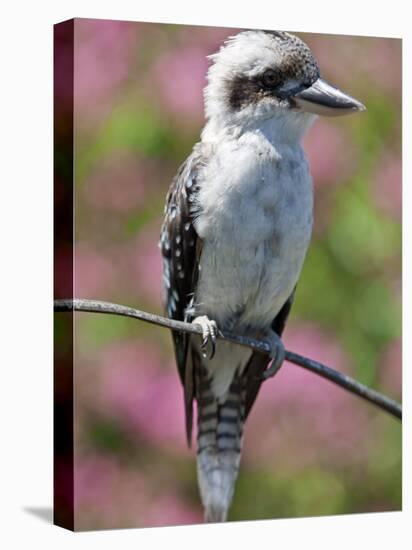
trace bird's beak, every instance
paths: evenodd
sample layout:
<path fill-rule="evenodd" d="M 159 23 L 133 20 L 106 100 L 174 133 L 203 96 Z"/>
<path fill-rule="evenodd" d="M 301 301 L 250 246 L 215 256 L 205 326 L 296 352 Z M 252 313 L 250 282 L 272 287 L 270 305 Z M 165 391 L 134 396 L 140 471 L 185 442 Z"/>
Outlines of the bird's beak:
<path fill-rule="evenodd" d="M 292 97 L 294 105 L 303 111 L 319 115 L 332 116 L 340 116 L 366 110 L 365 106 L 354 98 L 348 95 L 331 85 L 323 79 L 319 78 L 310 87 L 298 93 Z"/>

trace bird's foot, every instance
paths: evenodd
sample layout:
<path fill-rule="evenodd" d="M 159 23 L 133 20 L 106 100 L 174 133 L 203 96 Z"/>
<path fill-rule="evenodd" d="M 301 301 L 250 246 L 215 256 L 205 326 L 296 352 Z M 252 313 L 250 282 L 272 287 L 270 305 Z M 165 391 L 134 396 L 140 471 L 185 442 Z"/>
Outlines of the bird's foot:
<path fill-rule="evenodd" d="M 282 365 L 285 358 L 285 349 L 283 344 L 279 336 L 271 329 L 265 336 L 265 340 L 270 344 L 271 351 L 269 355 L 272 361 L 269 367 L 263 372 L 262 376 L 263 380 L 267 380 L 269 378 L 274 376 L 278 371 Z"/>
<path fill-rule="evenodd" d="M 197 324 L 201 326 L 202 330 L 202 341 L 201 348 L 203 357 L 212 359 L 215 353 L 216 345 L 216 341 L 218 329 L 215 321 L 209 319 L 206 315 L 195 318 L 192 322 L 192 324 Z M 211 350 L 209 356 L 208 356 L 206 351 L 209 341 L 211 345 Z"/>

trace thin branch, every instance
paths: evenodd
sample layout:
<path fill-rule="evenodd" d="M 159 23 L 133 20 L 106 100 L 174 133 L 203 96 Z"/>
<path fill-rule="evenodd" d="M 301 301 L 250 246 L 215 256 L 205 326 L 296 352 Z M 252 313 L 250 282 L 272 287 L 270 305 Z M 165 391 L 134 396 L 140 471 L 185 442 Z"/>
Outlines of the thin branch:
<path fill-rule="evenodd" d="M 78 311 L 82 312 L 103 313 L 129 317 L 137 319 L 168 328 L 194 334 L 202 334 L 201 326 L 167 318 L 122 305 L 101 301 L 80 299 L 54 300 L 54 312 Z M 286 350 L 286 359 L 290 362 L 302 367 L 340 386 L 350 392 L 357 395 L 398 418 L 402 419 L 402 410 L 401 405 L 384 395 L 364 385 L 350 377 L 316 361 Z M 219 339 L 235 343 L 261 353 L 269 354 L 270 346 L 266 342 L 223 332 L 217 335 Z"/>

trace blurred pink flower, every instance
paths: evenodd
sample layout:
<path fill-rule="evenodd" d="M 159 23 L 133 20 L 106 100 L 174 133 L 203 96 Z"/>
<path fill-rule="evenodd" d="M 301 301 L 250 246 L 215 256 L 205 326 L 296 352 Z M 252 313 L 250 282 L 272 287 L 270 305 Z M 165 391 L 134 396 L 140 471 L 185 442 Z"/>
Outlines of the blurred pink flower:
<path fill-rule="evenodd" d="M 320 119 L 309 132 L 304 141 L 304 148 L 308 157 L 311 173 L 316 187 L 321 187 L 327 184 L 334 184 L 343 182 L 351 176 L 355 168 L 356 160 L 354 150 L 349 141 L 342 130 L 337 127 Z"/>
<path fill-rule="evenodd" d="M 108 287 L 113 282 L 114 274 L 114 269 L 112 264 L 108 258 L 99 254 L 100 253 L 85 242 L 76 243 L 75 249 L 74 268 L 74 296 L 82 298 L 101 298 L 101 295 L 108 292 Z"/>
<path fill-rule="evenodd" d="M 180 35 L 180 43 L 185 45 L 187 47 L 195 47 L 204 49 L 206 55 L 212 54 L 217 52 L 223 44 L 226 39 L 240 32 L 240 29 L 220 27 L 209 27 L 187 26 L 183 26 Z"/>
<path fill-rule="evenodd" d="M 110 493 L 112 492 L 116 477 L 118 468 L 116 461 L 112 458 L 99 455 L 90 455 L 92 456 L 78 457 L 75 463 L 74 485 L 75 503 L 76 507 L 83 505 L 93 505 L 103 503 Z"/>
<path fill-rule="evenodd" d="M 364 433 L 366 419 L 363 413 L 362 406 L 358 407 L 352 396 L 328 381 L 298 366 L 286 363 L 275 377 L 263 385 L 248 421 L 245 434 L 245 460 L 260 463 L 273 463 L 274 458 L 283 453 L 288 461 L 292 457 L 301 467 L 315 460 L 320 460 L 319 453 L 344 459 L 345 452 L 352 462 L 355 452 L 362 453 L 361 445 L 356 449 Z M 329 334 L 315 326 L 309 325 L 289 326 L 286 332 L 284 341 L 287 348 L 314 359 L 343 372 L 349 373 L 350 361 L 336 340 Z"/>
<path fill-rule="evenodd" d="M 146 526 L 144 518 L 148 507 L 153 506 L 153 497 L 156 490 L 157 481 L 141 472 L 111 457 L 106 457 L 93 454 L 83 456 L 77 451 L 75 461 L 75 517 L 76 529 L 86 530 L 95 529 Z"/>
<path fill-rule="evenodd" d="M 140 295 L 144 296 L 145 300 L 149 301 L 154 304 L 160 309 L 162 308 L 162 302 L 161 298 L 162 290 L 162 264 L 160 251 L 158 246 L 161 224 L 160 220 L 153 224 L 154 229 L 149 228 L 139 234 L 136 239 L 131 245 L 129 244 L 126 252 L 131 271 L 134 275 L 136 283 L 136 287 Z"/>
<path fill-rule="evenodd" d="M 394 154 L 387 154 L 381 160 L 376 168 L 375 175 L 371 178 L 373 198 L 376 204 L 382 211 L 395 218 L 400 219 L 402 215 L 402 163 L 400 157 Z"/>
<path fill-rule="evenodd" d="M 110 157 L 102 159 L 98 164 L 95 171 L 90 175 L 85 186 L 85 197 L 92 207 L 110 211 L 127 212 L 136 208 L 142 204 L 145 194 L 145 183 L 148 179 L 146 174 L 147 168 L 142 160 L 126 153 L 119 152 Z"/>
<path fill-rule="evenodd" d="M 101 396 L 103 409 L 121 419 L 140 432 L 157 444 L 186 453 L 184 433 L 184 417 L 182 388 L 174 365 L 168 370 L 160 368 L 163 360 L 157 352 L 151 348 L 133 343 L 126 342 L 119 344 L 115 344 L 105 348 L 101 360 L 102 373 L 101 386 Z"/>
<path fill-rule="evenodd" d="M 380 358 L 378 367 L 379 379 L 385 391 L 395 396 L 402 396 L 402 342 L 400 338 L 389 345 Z"/>
<path fill-rule="evenodd" d="M 197 47 L 191 48 L 183 48 L 164 54 L 157 62 L 153 68 L 153 77 L 155 84 L 155 89 L 157 89 L 165 105 L 166 109 L 175 114 L 182 115 L 199 120 L 203 115 L 203 89 L 206 83 L 207 62 L 206 57 L 207 53 L 204 50 Z"/>
<path fill-rule="evenodd" d="M 144 524 L 149 527 L 173 525 L 194 524 L 203 522 L 203 516 L 199 505 L 198 507 L 198 511 L 194 510 L 193 504 L 187 504 L 180 498 L 173 494 L 163 494 L 158 497 L 147 510 L 144 519 Z"/>
<path fill-rule="evenodd" d="M 92 454 L 87 456 L 77 456 L 75 468 L 75 507 L 76 529 L 82 529 L 117 528 L 122 527 L 146 527 L 199 523 L 203 520 L 199 505 L 197 511 L 192 504 L 186 504 L 178 494 L 174 486 L 161 487 L 158 478 L 136 470 L 124 463 L 119 463 L 115 459 Z"/>
<path fill-rule="evenodd" d="M 130 22 L 88 19 L 75 19 L 75 42 L 74 53 L 75 57 L 74 72 L 75 107 L 78 123 L 83 124 L 89 119 L 93 120 L 100 119 L 111 106 L 115 94 L 129 77 L 131 66 L 136 50 L 138 34 L 138 24 Z"/>

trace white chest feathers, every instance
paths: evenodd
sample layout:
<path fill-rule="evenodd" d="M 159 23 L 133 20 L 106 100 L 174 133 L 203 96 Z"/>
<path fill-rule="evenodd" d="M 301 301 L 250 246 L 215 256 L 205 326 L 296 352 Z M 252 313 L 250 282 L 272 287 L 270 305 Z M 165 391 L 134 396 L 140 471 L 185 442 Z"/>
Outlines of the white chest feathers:
<path fill-rule="evenodd" d="M 312 183 L 304 154 L 299 144 L 275 147 L 260 133 L 247 133 L 237 140 L 225 140 L 218 144 L 217 151 L 205 169 L 198 198 L 200 213 L 196 223 L 196 229 L 203 242 L 200 270 L 195 304 L 196 314 L 206 314 L 228 329 L 248 330 L 252 327 L 263 328 L 268 326 L 291 294 L 297 282 L 311 236 L 313 201 Z"/>

